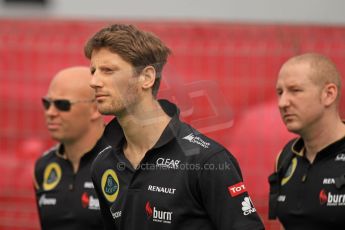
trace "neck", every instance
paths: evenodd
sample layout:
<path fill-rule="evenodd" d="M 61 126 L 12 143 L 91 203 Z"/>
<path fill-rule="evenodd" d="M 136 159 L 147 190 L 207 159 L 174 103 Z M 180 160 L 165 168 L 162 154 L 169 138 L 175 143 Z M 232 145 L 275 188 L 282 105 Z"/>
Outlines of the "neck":
<path fill-rule="evenodd" d="M 104 129 L 104 125 L 100 123 L 98 127 L 96 125 L 89 130 L 81 137 L 74 141 L 65 142 L 63 143 L 65 152 L 64 151 L 64 156 L 71 162 L 73 167 L 73 171 L 76 173 L 79 169 L 80 159 L 95 146 L 96 142 L 98 141 L 102 134 Z"/>
<path fill-rule="evenodd" d="M 152 148 L 157 142 L 166 127 L 171 119 L 162 109 L 159 104 L 155 99 L 137 106 L 136 110 L 131 110 L 131 113 L 121 117 L 118 117 L 118 120 L 124 132 L 126 140 L 126 144 L 124 147 L 124 152 L 126 157 L 132 164 L 135 168 L 138 165 L 148 150 Z"/>
<path fill-rule="evenodd" d="M 312 130 L 309 130 L 302 135 L 301 135 L 303 139 L 305 144 L 306 156 L 309 161 L 313 162 L 317 154 L 323 149 L 329 145 L 344 137 L 345 135 L 345 126 L 343 122 L 342 122 L 340 118 L 336 119 L 333 120 L 325 121 Z"/>

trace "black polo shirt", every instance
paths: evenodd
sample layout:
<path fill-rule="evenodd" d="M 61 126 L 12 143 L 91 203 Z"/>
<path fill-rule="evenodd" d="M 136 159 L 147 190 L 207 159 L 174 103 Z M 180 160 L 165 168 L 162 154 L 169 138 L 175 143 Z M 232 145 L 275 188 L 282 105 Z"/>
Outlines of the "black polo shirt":
<path fill-rule="evenodd" d="M 240 169 L 236 160 L 226 149 L 214 141 L 208 138 L 178 119 L 178 110 L 176 106 L 162 99 L 160 103 L 164 110 L 172 119 L 153 148 L 148 151 L 138 167 L 134 169 L 125 157 L 123 152 L 124 136 L 121 128 L 116 119 L 109 123 L 102 138 L 103 146 L 92 166 L 92 178 L 100 200 L 101 211 L 106 224 L 106 229 L 124 229 L 128 230 L 147 229 L 175 229 L 184 230 L 203 229 L 207 230 L 214 229 L 254 230 L 264 228 L 242 181 Z"/>
<path fill-rule="evenodd" d="M 280 194 L 278 197 L 277 214 L 279 219 L 287 230 L 321 230 L 329 229 L 336 230 L 345 229 L 345 159 L 345 137 L 320 151 L 312 164 L 307 159 L 304 155 L 304 144 L 302 139 L 297 139 L 290 149 L 295 155 L 291 162 L 289 167 L 281 183 L 282 185 Z"/>
<path fill-rule="evenodd" d="M 63 147 L 56 146 L 49 151 L 36 161 L 35 168 L 35 177 L 38 187 L 35 188 L 36 198 L 42 229 L 57 230 L 74 230 L 79 229 L 88 230 L 103 229 L 103 224 L 100 212 L 99 203 L 91 178 L 90 168 L 92 163 L 96 156 L 96 147 L 90 152 L 85 154 L 81 159 L 78 172 L 76 173 L 73 172 L 72 164 L 59 153 L 63 152 Z"/>

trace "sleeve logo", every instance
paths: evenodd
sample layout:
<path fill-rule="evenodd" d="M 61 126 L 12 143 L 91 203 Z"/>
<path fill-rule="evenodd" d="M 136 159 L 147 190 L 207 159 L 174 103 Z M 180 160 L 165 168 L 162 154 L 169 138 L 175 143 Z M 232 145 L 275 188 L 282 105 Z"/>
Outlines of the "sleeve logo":
<path fill-rule="evenodd" d="M 241 183 L 238 183 L 234 185 L 228 187 L 228 190 L 232 198 L 233 197 L 237 196 L 247 191 L 245 186 L 243 182 L 239 182 Z"/>
<path fill-rule="evenodd" d="M 47 191 L 54 189 L 58 184 L 62 176 L 62 172 L 61 168 L 58 163 L 53 162 L 55 163 L 51 163 L 44 169 L 43 188 L 46 192 Z"/>
<path fill-rule="evenodd" d="M 251 200 L 249 197 L 245 197 L 242 203 L 242 210 L 244 215 L 246 216 L 252 213 L 256 212 L 256 209 L 255 209 Z"/>
<path fill-rule="evenodd" d="M 110 169 L 108 169 L 103 173 L 101 181 L 102 191 L 106 199 L 110 202 L 114 202 L 116 199 L 118 195 L 119 189 L 119 183 L 118 178 L 114 170 Z"/>

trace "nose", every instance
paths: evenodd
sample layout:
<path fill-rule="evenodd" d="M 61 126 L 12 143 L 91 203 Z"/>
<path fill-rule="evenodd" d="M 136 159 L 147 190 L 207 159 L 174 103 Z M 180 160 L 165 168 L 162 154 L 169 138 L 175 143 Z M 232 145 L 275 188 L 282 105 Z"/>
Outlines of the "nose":
<path fill-rule="evenodd" d="M 45 115 L 49 117 L 56 116 L 59 112 L 59 110 L 55 107 L 53 103 L 51 103 L 48 109 L 45 109 Z"/>
<path fill-rule="evenodd" d="M 103 84 L 102 83 L 100 80 L 100 77 L 97 70 L 92 74 L 92 77 L 89 83 L 90 87 L 94 89 L 102 87 Z"/>
<path fill-rule="evenodd" d="M 289 106 L 290 104 L 290 100 L 288 95 L 284 92 L 280 94 L 278 98 L 278 105 L 279 109 L 283 109 Z"/>

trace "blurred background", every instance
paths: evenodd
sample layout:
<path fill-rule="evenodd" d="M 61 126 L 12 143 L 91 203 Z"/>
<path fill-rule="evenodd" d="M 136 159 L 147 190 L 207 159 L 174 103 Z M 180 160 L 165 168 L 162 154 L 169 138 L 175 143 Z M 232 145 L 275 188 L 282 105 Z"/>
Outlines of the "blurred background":
<path fill-rule="evenodd" d="M 345 1 L 341 0 L 326 1 L 322 0 L 287 1 L 275 0 L 250 1 L 246 0 L 201 0 L 197 1 L 187 0 L 163 1 L 153 0 L 139 1 L 97 0 L 0 0 L 0 187 L 0 229 L 39 229 L 32 182 L 33 162 L 48 148 L 54 144 L 45 127 L 40 98 L 45 95 L 48 84 L 53 75 L 62 68 L 74 65 L 89 65 L 83 54 L 83 47 L 87 39 L 102 27 L 114 23 L 131 23 L 142 29 L 151 31 L 158 35 L 173 51 L 165 70 L 159 97 L 169 99 L 177 103 L 182 112 L 182 119 L 221 143 L 231 151 L 238 159 L 242 168 L 244 179 L 255 205 L 267 228 L 273 230 L 281 228 L 278 223 L 267 219 L 268 188 L 267 177 L 273 171 L 275 158 L 280 149 L 292 136 L 286 131 L 279 117 L 275 92 L 275 81 L 280 65 L 291 56 L 305 52 L 319 52 L 328 56 L 334 60 L 343 76 L 345 72 Z M 341 102 L 341 114 L 345 117 L 344 98 Z"/>

